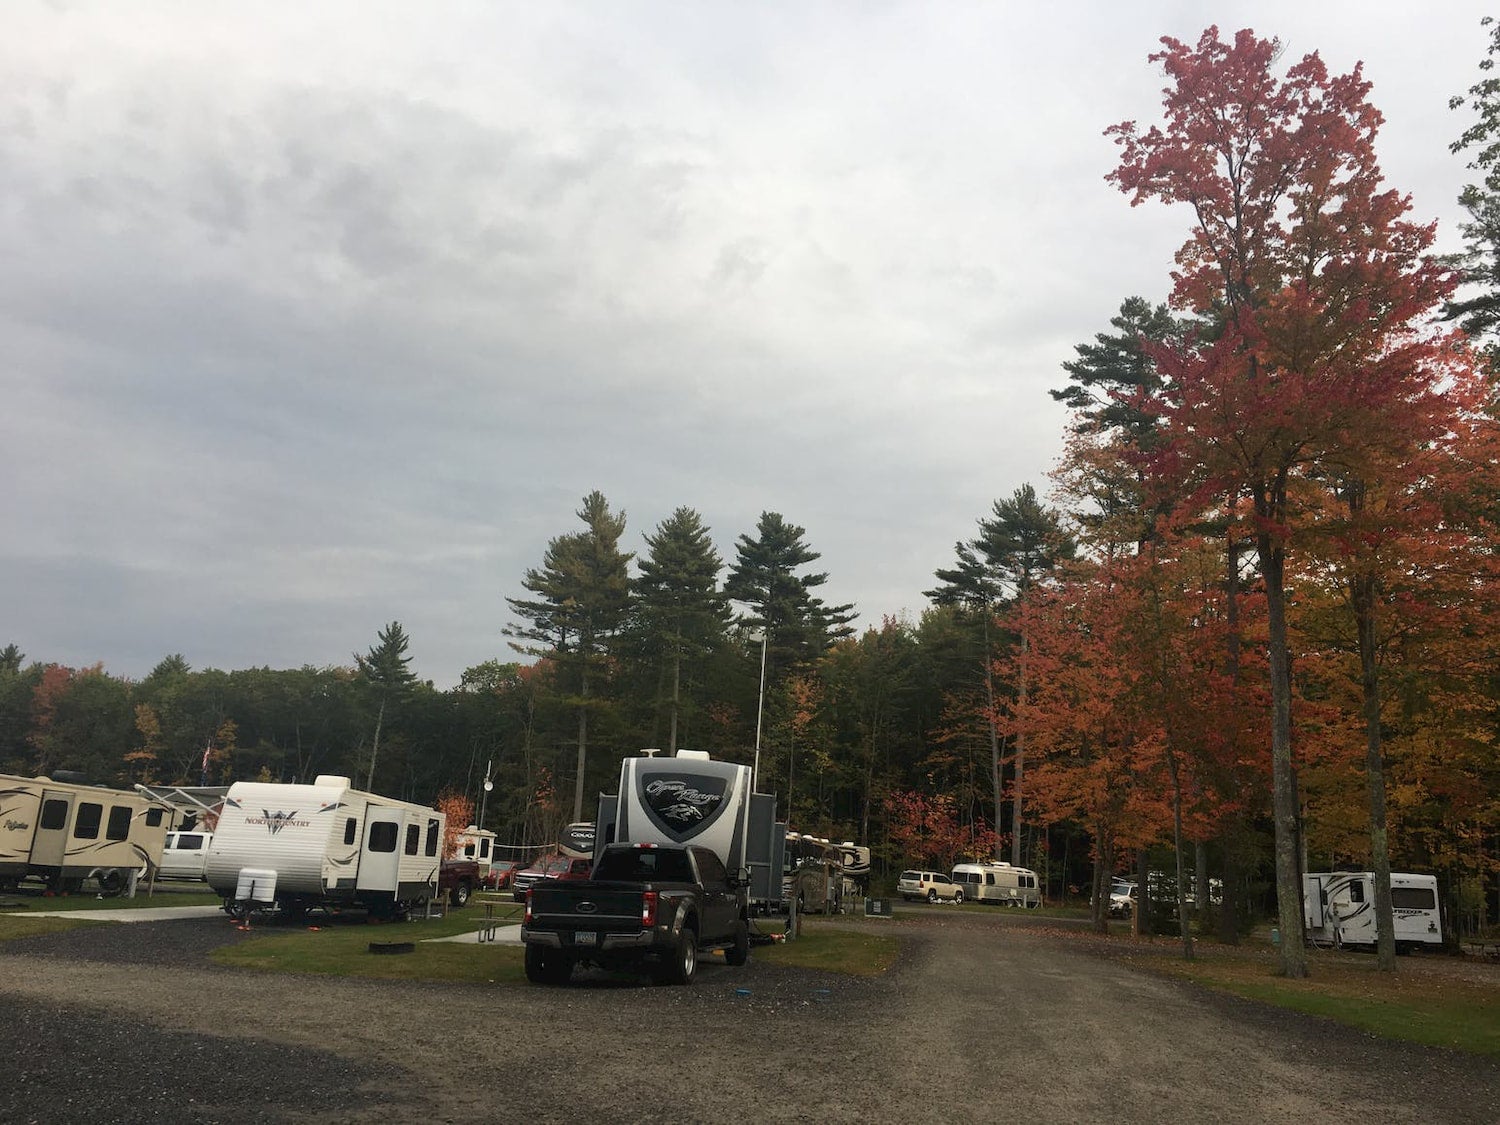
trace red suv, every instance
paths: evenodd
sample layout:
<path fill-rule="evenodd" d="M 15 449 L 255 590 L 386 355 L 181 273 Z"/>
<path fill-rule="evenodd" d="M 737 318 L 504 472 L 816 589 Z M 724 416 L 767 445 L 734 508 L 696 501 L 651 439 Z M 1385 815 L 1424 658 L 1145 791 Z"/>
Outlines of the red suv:
<path fill-rule="evenodd" d="M 582 880 L 588 878 L 592 868 L 592 860 L 588 858 L 577 858 L 555 853 L 538 859 L 530 866 L 513 874 L 511 885 L 515 902 L 525 902 L 526 893 L 535 882 L 542 879 L 561 879 Z"/>

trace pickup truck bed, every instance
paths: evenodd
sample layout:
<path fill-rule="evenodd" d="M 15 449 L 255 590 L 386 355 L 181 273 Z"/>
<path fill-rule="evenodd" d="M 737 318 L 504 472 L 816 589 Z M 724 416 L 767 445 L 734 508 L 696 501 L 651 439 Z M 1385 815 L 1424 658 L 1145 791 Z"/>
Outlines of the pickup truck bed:
<path fill-rule="evenodd" d="M 749 953 L 747 879 L 741 872 L 731 877 L 713 852 L 705 848 L 625 844 L 606 847 L 589 881 L 542 881 L 530 889 L 522 931 L 528 979 L 539 984 L 567 982 L 575 965 L 588 964 L 609 968 L 651 968 L 665 983 L 688 984 L 694 977 L 699 952 L 724 949 L 729 965 L 744 965 Z"/>

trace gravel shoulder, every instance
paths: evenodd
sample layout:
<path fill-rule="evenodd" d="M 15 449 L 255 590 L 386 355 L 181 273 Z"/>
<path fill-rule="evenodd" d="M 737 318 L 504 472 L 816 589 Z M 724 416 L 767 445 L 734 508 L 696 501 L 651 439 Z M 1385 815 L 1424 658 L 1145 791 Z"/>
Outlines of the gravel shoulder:
<path fill-rule="evenodd" d="M 0 996 L 11 1018 L 0 1022 L 0 1056 L 11 1061 L 10 1081 L 0 1085 L 0 1121 L 366 1121 L 372 1116 L 459 1122 L 517 1118 L 545 1122 L 634 1121 L 719 1122 L 734 1117 L 800 1121 L 994 1121 L 998 1115 L 1039 1121 L 1396 1122 L 1492 1122 L 1500 1119 L 1500 1064 L 1452 1052 L 1380 1041 L 1334 1024 L 1217 994 L 1135 970 L 1118 958 L 1090 954 L 1090 943 L 982 913 L 935 908 L 887 920 L 847 920 L 829 924 L 879 928 L 903 937 L 903 955 L 894 971 L 875 981 L 779 968 L 754 958 L 742 969 L 706 964 L 690 989 L 585 977 L 567 988 L 450 986 L 262 974 L 211 965 L 208 951 L 243 936 L 219 919 L 111 924 L 0 945 Z"/>

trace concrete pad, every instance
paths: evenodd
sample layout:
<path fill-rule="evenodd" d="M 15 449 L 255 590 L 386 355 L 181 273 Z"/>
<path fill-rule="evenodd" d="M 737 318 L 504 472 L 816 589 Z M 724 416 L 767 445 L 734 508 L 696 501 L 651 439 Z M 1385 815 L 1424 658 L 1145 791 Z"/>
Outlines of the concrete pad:
<path fill-rule="evenodd" d="M 496 924 L 493 933 L 493 939 L 486 938 L 484 942 L 480 943 L 480 934 L 489 932 L 482 930 L 441 938 L 421 939 L 425 942 L 441 942 L 475 944 L 489 944 L 517 946 L 522 945 L 520 935 L 521 925 L 518 923 Z"/>
<path fill-rule="evenodd" d="M 73 918 L 118 922 L 133 922 L 212 917 L 216 915 L 227 917 L 220 906 L 210 905 L 200 906 L 104 909 L 87 909 L 56 911 L 43 911 L 5 912 L 14 916 Z"/>

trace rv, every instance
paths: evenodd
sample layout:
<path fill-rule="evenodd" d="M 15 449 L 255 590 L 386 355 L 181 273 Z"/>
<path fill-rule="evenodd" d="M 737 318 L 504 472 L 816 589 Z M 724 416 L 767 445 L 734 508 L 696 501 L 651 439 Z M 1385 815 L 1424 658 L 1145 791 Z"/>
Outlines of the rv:
<path fill-rule="evenodd" d="M 997 904 L 1014 907 L 1037 908 L 1042 904 L 1037 875 L 1033 871 L 998 862 L 975 863 L 961 863 L 954 866 L 951 875 L 953 882 L 962 885 L 966 901 Z"/>
<path fill-rule="evenodd" d="M 841 913 L 862 895 L 871 870 L 870 849 L 847 841 L 837 844 L 825 838 L 793 832 L 786 832 L 783 873 L 783 897 L 788 904 L 795 903 L 798 913 Z"/>
<path fill-rule="evenodd" d="M 347 776 L 319 775 L 312 784 L 238 782 L 229 788 L 208 852 L 204 876 L 231 915 L 241 916 L 252 908 L 274 907 L 289 915 L 300 915 L 311 907 L 362 906 L 378 915 L 397 916 L 437 896 L 445 816 L 435 809 L 355 790 Z"/>
<path fill-rule="evenodd" d="M 594 861 L 610 843 L 689 844 L 711 848 L 729 872 L 749 870 L 751 907 L 761 913 L 782 905 L 782 875 L 786 825 L 775 820 L 775 795 L 753 793 L 751 767 L 712 759 L 707 752 L 683 749 L 670 757 L 659 756 L 662 751 L 649 749 L 622 761 L 618 794 L 600 794 L 594 837 Z"/>
<path fill-rule="evenodd" d="M 497 833 L 470 825 L 458 834 L 454 855 L 449 857 L 475 861 L 478 865 L 481 882 L 488 878 L 494 859 L 494 844 Z"/>
<path fill-rule="evenodd" d="M 1375 913 L 1374 876 L 1372 872 L 1305 873 L 1304 878 L 1304 909 L 1308 938 L 1316 942 L 1373 947 L 1377 944 L 1377 927 Z M 1443 942 L 1436 876 L 1391 872 L 1394 939 L 1398 953 L 1421 947 L 1440 948 Z"/>
<path fill-rule="evenodd" d="M 12 885 L 27 877 L 43 880 L 52 891 L 77 892 L 86 879 L 96 879 L 102 893 L 115 894 L 133 886 L 135 879 L 158 866 L 173 814 L 169 808 L 140 794 L 46 777 L 27 778 L 0 774 L 0 883 Z"/>

